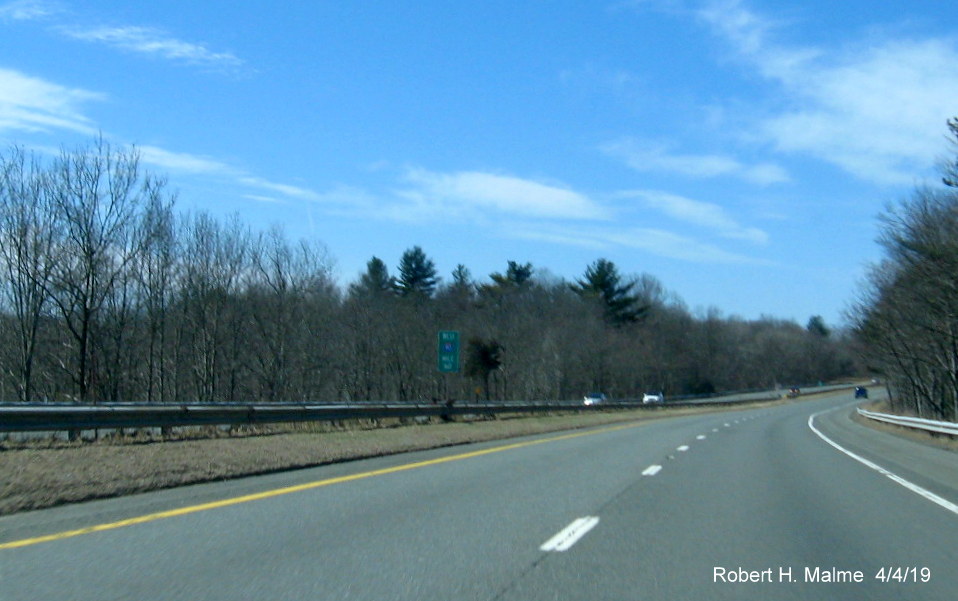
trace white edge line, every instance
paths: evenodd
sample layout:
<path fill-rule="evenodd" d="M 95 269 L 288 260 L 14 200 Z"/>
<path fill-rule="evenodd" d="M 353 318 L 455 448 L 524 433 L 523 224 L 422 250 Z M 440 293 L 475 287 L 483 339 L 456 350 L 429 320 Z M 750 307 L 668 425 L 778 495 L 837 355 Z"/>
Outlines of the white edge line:
<path fill-rule="evenodd" d="M 814 418 L 833 409 L 812 414 L 808 420 L 808 426 L 817 436 L 830 445 L 853 459 L 887 477 L 898 484 L 938 505 L 947 510 L 958 515 L 958 506 L 926 489 L 909 481 L 870 461 L 844 448 L 826 436 L 814 426 Z"/>
<path fill-rule="evenodd" d="M 589 516 L 578 518 L 542 545 L 540 546 L 540 550 L 545 552 L 554 551 L 562 552 L 568 549 L 599 523 L 599 518 L 594 516 Z"/>

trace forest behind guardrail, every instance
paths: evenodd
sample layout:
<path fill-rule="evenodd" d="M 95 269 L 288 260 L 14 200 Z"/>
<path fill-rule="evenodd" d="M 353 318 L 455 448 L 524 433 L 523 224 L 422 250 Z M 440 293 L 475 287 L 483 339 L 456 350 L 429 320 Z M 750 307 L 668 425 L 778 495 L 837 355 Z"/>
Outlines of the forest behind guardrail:
<path fill-rule="evenodd" d="M 256 232 L 238 217 L 220 221 L 207 213 L 177 214 L 174 195 L 164 178 L 142 170 L 136 149 L 113 149 L 102 139 L 48 161 L 14 147 L 0 157 L 0 402 L 296 403 L 373 401 L 406 402 L 573 399 L 598 390 L 613 399 L 640 397 L 646 391 L 663 391 L 669 396 L 823 381 L 855 371 L 846 341 L 815 316 L 805 325 L 769 317 L 752 321 L 724 316 L 714 307 L 695 315 L 651 274 L 623 275 L 612 262 L 598 258 L 573 282 L 550 276 L 546 268 L 511 260 L 502 271 L 477 280 L 463 264 L 444 280 L 423 248 L 414 245 L 401 256 L 393 275 L 382 259 L 372 256 L 365 272 L 343 287 L 334 280 L 330 252 L 317 240 L 291 242 L 278 227 Z M 461 370 L 442 374 L 436 366 L 437 334 L 441 329 L 461 332 Z"/>

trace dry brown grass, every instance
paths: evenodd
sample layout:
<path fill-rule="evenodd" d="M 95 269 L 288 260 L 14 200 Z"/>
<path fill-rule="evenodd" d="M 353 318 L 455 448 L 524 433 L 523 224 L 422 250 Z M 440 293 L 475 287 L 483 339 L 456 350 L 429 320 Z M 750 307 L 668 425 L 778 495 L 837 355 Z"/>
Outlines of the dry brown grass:
<path fill-rule="evenodd" d="M 0 444 L 0 515 L 61 504 L 122 495 L 177 486 L 412 451 L 654 417 L 666 412 L 615 412 L 401 426 L 372 428 L 372 424 L 291 426 L 229 433 L 209 429 L 202 438 L 195 432 L 172 441 L 149 438 L 104 439 L 93 442 L 42 441 Z"/>

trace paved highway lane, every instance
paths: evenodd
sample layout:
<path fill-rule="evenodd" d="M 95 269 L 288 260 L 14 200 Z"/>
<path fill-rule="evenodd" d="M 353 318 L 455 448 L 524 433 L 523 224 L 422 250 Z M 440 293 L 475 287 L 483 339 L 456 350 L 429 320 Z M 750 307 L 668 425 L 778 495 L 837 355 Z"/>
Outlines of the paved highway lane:
<path fill-rule="evenodd" d="M 958 516 L 827 445 L 808 426 L 809 415 L 849 403 L 849 392 L 831 397 L 777 407 L 689 417 L 406 455 L 48 510 L 0 519 L 0 542 L 25 541 L 25 546 L 0 548 L 0 599 L 511 599 L 954 599 Z M 953 455 L 901 444 L 849 422 L 846 408 L 816 417 L 818 431 L 877 463 L 891 453 L 887 467 L 905 471 L 942 498 L 958 501 L 958 476 Z M 839 577 L 861 570 L 863 583 L 805 583 L 805 569 Z M 38 537 L 106 523 L 110 529 L 49 540 Z M 883 565 L 916 582 L 879 582 L 874 578 Z M 142 523 L 118 527 L 118 520 L 150 514 Z M 766 582 L 732 583 L 743 574 Z M 216 502 L 240 495 L 260 495 L 250 500 Z M 921 582 L 923 567 L 931 571 L 930 582 Z M 155 514 L 172 509 L 170 518 Z"/>

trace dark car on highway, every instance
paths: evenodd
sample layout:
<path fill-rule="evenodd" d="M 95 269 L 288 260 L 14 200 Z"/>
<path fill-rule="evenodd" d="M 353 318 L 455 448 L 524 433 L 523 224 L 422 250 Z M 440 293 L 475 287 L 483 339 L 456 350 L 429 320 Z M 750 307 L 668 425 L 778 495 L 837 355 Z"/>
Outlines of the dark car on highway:
<path fill-rule="evenodd" d="M 866 387 L 859 386 L 855 388 L 854 395 L 855 398 L 868 398 L 868 391 Z"/>

